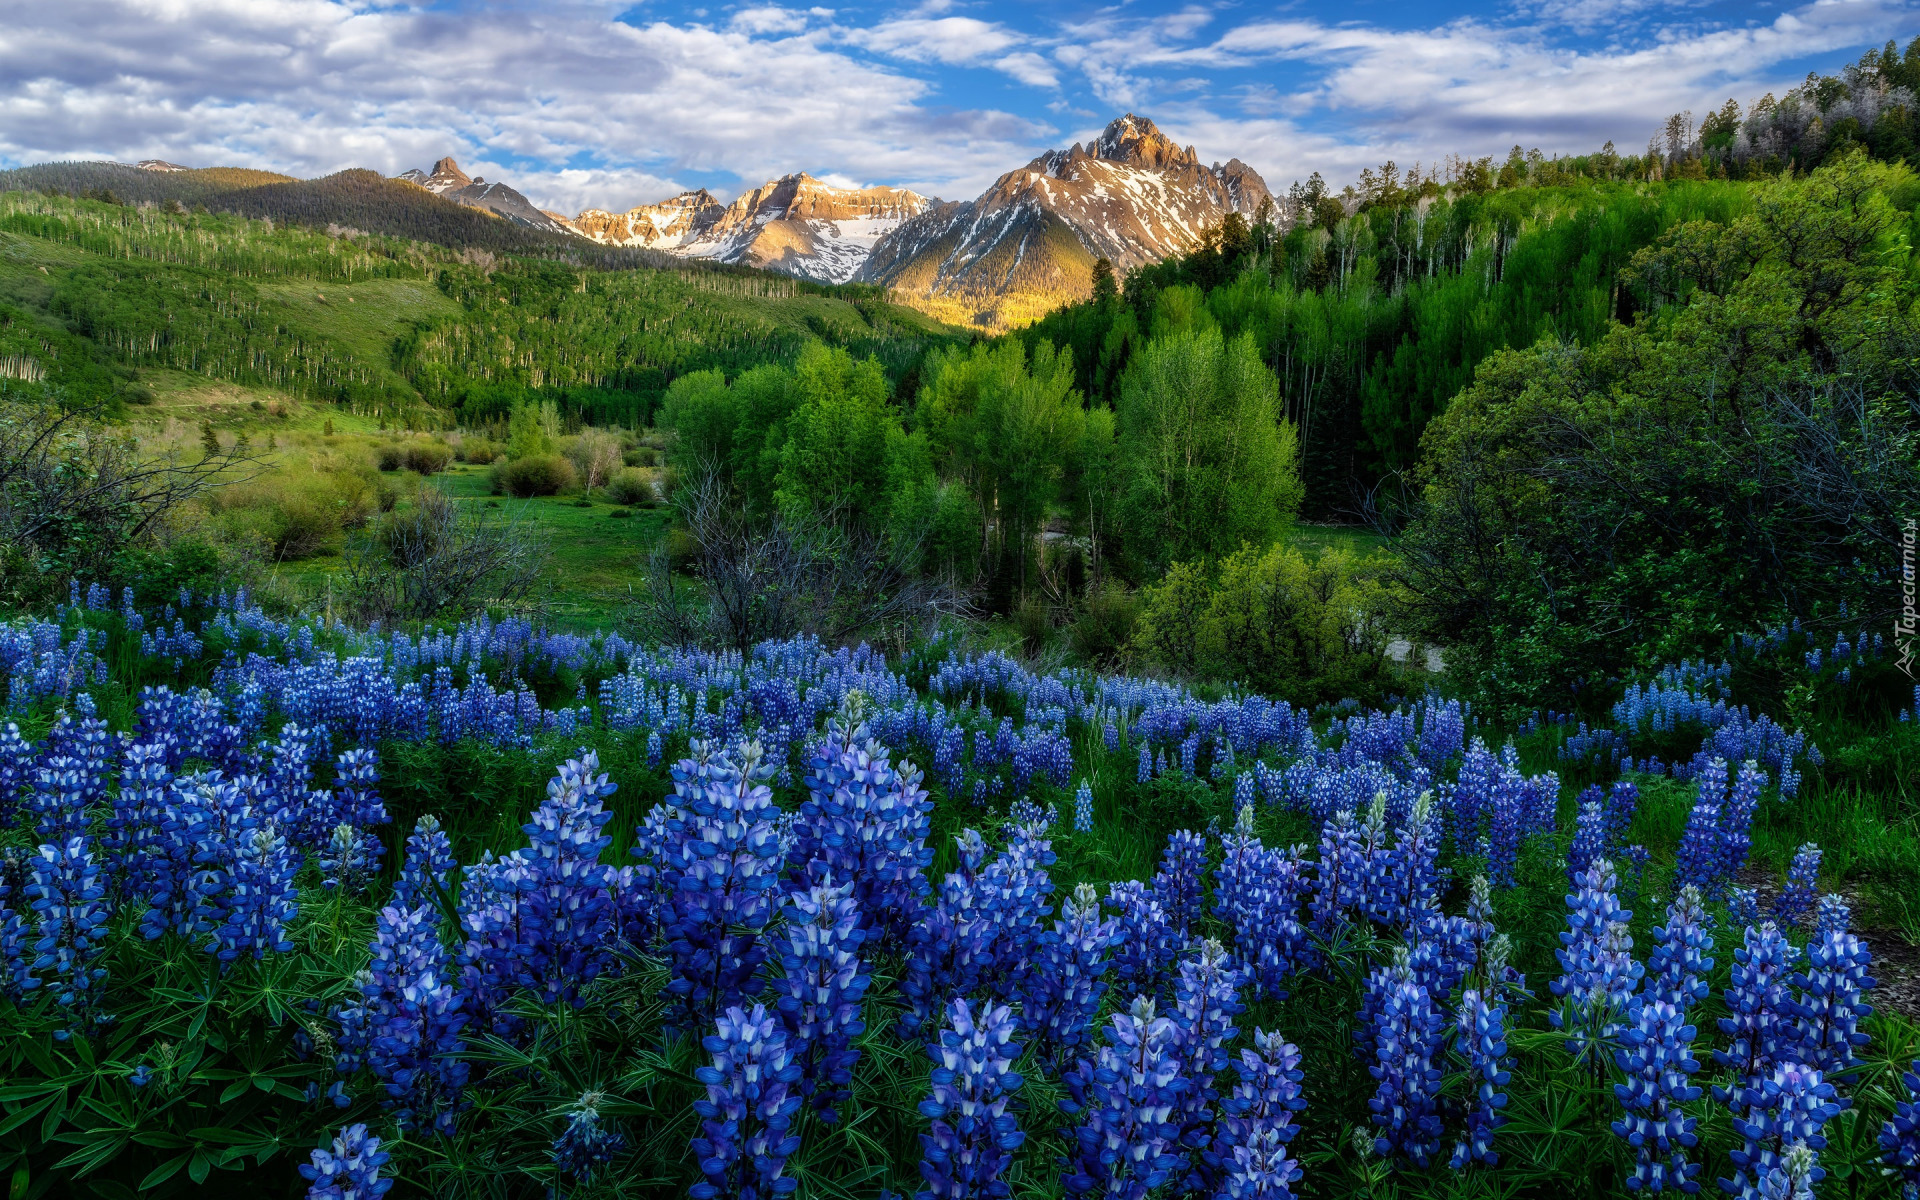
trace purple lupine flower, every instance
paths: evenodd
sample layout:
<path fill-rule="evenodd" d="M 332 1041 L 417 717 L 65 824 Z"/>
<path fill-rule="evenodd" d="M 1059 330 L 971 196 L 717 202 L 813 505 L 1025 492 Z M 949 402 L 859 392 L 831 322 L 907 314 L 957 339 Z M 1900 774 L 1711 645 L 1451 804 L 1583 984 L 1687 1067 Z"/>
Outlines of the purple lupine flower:
<path fill-rule="evenodd" d="M 338 1069 L 349 1074 L 365 1066 L 384 1087 L 387 1106 L 396 1110 L 403 1127 L 430 1129 L 442 1135 L 451 1135 L 468 1074 L 460 1033 L 469 1020 L 460 993 L 451 982 L 448 957 L 435 931 L 436 920 L 428 907 L 406 911 L 390 906 L 378 913 L 370 968 L 359 978 L 359 997 L 339 1012 Z"/>
<path fill-rule="evenodd" d="M 120 791 L 113 798 L 101 846 L 110 864 L 116 895 L 143 909 L 158 885 L 157 877 L 165 868 L 164 836 L 165 812 L 174 776 L 167 765 L 165 746 L 137 742 L 127 747 L 123 756 Z"/>
<path fill-rule="evenodd" d="M 1219 1097 L 1214 1080 L 1228 1065 L 1227 1045 L 1238 1033 L 1232 1019 L 1246 1009 L 1237 996 L 1243 980 L 1219 942 L 1209 939 L 1201 944 L 1197 956 L 1181 960 L 1175 985 L 1174 1054 L 1186 1085 L 1177 1099 L 1169 1121 L 1177 1127 L 1177 1143 L 1189 1152 L 1190 1171 L 1185 1190 L 1211 1195 L 1222 1179 L 1216 1163 L 1207 1162 L 1214 1138 L 1215 1111 Z"/>
<path fill-rule="evenodd" d="M 0 827 L 11 827 L 14 823 L 17 811 L 34 773 L 35 748 L 23 737 L 16 721 L 0 722 Z"/>
<path fill-rule="evenodd" d="M 1724 881 L 1720 871 L 1722 860 L 1720 837 L 1720 804 L 1707 798 L 1703 784 L 1700 798 L 1692 808 L 1677 850 L 1674 878 L 1675 886 L 1694 886 L 1705 896 L 1712 897 L 1720 895 Z"/>
<path fill-rule="evenodd" d="M 851 702 L 809 758 L 805 780 L 809 798 L 800 805 L 788 861 L 798 870 L 823 870 L 854 885 L 853 899 L 871 934 L 872 950 L 898 951 L 906 947 L 912 928 L 932 889 L 925 873 L 933 858 L 926 838 L 930 836 L 932 806 L 918 770 L 910 763 L 892 764 L 887 748 L 869 736 L 867 726 L 859 723 L 859 704 Z"/>
<path fill-rule="evenodd" d="M 1473 1092 L 1472 1104 L 1466 1119 L 1465 1137 L 1455 1144 L 1449 1166 L 1458 1172 L 1471 1162 L 1497 1166 L 1500 1157 L 1493 1147 L 1493 1135 L 1507 1119 L 1501 1110 L 1507 1105 L 1507 1094 L 1502 1090 L 1510 1082 L 1511 1057 L 1506 1043 L 1506 1005 L 1496 1002 L 1489 1004 L 1478 989 L 1468 988 L 1462 992 L 1455 1024 L 1455 1045 L 1458 1056 L 1466 1062 L 1468 1080 Z"/>
<path fill-rule="evenodd" d="M 1568 878 L 1576 883 L 1595 859 L 1610 857 L 1607 842 L 1606 813 L 1602 805 L 1600 789 L 1596 785 L 1583 794 L 1583 802 L 1579 808 L 1575 834 L 1568 855 Z"/>
<path fill-rule="evenodd" d="M 41 985 L 31 971 L 37 956 L 32 947 L 35 940 L 28 919 L 23 914 L 30 898 L 24 895 L 27 879 L 23 856 L 17 848 L 0 849 L 0 998 L 18 1003 L 26 993 Z"/>
<path fill-rule="evenodd" d="M 1690 1051 L 1696 1028 L 1686 1022 L 1685 1011 L 1668 1001 L 1650 994 L 1639 997 L 1619 1037 L 1623 1044 L 1613 1056 L 1628 1081 L 1613 1088 L 1626 1116 L 1612 1124 L 1613 1131 L 1635 1151 L 1635 1168 L 1627 1184 L 1631 1190 L 1696 1192 L 1701 1164 L 1688 1161 L 1686 1151 L 1698 1144 L 1697 1121 L 1680 1107 L 1699 1098 L 1702 1090 L 1687 1081 L 1701 1066 Z"/>
<path fill-rule="evenodd" d="M 1804 925 L 1814 913 L 1822 851 L 1817 843 L 1807 842 L 1798 847 L 1790 868 L 1786 884 L 1776 896 L 1773 907 L 1774 920 L 1783 928 Z"/>
<path fill-rule="evenodd" d="M 35 771 L 33 789 L 27 799 L 27 810 L 34 818 L 36 834 L 43 843 L 63 844 L 72 837 L 87 835 L 93 817 L 88 809 L 89 781 L 85 763 L 68 755 L 53 755 Z"/>
<path fill-rule="evenodd" d="M 1733 1131 L 1744 1140 L 1744 1146 L 1729 1153 L 1736 1172 L 1732 1180 L 1721 1179 L 1721 1187 L 1732 1195 L 1753 1196 L 1794 1145 L 1803 1145 L 1815 1156 L 1806 1180 L 1810 1184 L 1819 1182 L 1826 1174 L 1817 1164 L 1817 1154 L 1828 1144 L 1820 1131 L 1826 1122 L 1841 1111 L 1842 1105 L 1834 1100 L 1835 1088 L 1815 1069 L 1793 1061 L 1775 1065 L 1769 1074 L 1744 1091 L 1744 1117 L 1736 1115 Z"/>
<path fill-rule="evenodd" d="M 1749 760 L 1742 763 L 1720 814 L 1720 851 L 1719 878 L 1730 880 L 1745 866 L 1751 849 L 1751 826 L 1766 776 L 1755 761 Z"/>
<path fill-rule="evenodd" d="M 327 889 L 344 888 L 348 894 L 363 894 L 373 876 L 377 873 L 384 847 L 376 836 L 344 821 L 335 826 L 327 840 L 320 848 L 318 863 L 322 876 L 322 886 Z"/>
<path fill-rule="evenodd" d="M 1849 928 L 1851 921 L 1851 909 L 1839 895 L 1827 894 L 1820 898 L 1817 908 L 1815 922 L 1815 935 L 1824 935 L 1830 932 L 1844 932 Z"/>
<path fill-rule="evenodd" d="M 860 1008 L 871 978 L 859 952 L 867 931 L 862 928 L 851 882 L 836 886 L 829 874 L 805 890 L 792 892 L 786 901 L 785 944 L 778 952 L 784 974 L 774 988 L 788 1043 L 800 1067 L 799 1090 L 829 1124 L 837 1120 L 836 1106 L 849 1095 L 851 1069 L 861 1053 L 851 1040 L 866 1030 Z"/>
<path fill-rule="evenodd" d="M 405 911 L 418 907 L 437 908 L 439 893 L 452 891 L 458 864 L 454 858 L 450 839 L 435 816 L 426 814 L 419 817 L 407 841 L 405 857 L 393 892 L 392 905 Z"/>
<path fill-rule="evenodd" d="M 1920 1193 L 1920 1060 L 1914 1060 L 1901 1078 L 1906 1097 L 1897 1101 L 1892 1115 L 1882 1126 L 1877 1137 L 1887 1171 L 1898 1178 L 1902 1185 L 1902 1200 L 1911 1200 Z"/>
<path fill-rule="evenodd" d="M 1428 915 L 1438 912 L 1438 894 L 1445 874 L 1438 864 L 1441 830 L 1433 811 L 1431 793 L 1423 793 L 1415 799 L 1404 823 L 1397 832 L 1394 848 L 1388 858 L 1390 865 L 1382 890 L 1391 898 L 1381 911 L 1389 923 L 1403 927 L 1416 925 Z"/>
<path fill-rule="evenodd" d="M 1069 1197 L 1140 1200 L 1185 1169 L 1177 1147 L 1178 1130 L 1169 1120 L 1186 1081 L 1179 1075 L 1172 1020 L 1156 1016 L 1154 1000 L 1136 996 L 1129 1013 L 1114 1015 L 1108 1027 L 1108 1044 L 1101 1047 L 1096 1061 L 1083 1060 L 1061 1078 L 1069 1094 L 1060 1107 L 1069 1115 L 1080 1116 L 1071 1155 L 1063 1162 L 1062 1186 Z"/>
<path fill-rule="evenodd" d="M 1760 925 L 1763 921 L 1755 889 L 1735 886 L 1728 890 L 1727 899 L 1729 922 L 1732 927 L 1742 929 Z"/>
<path fill-rule="evenodd" d="M 285 931 L 299 909 L 294 879 L 299 863 L 283 838 L 271 828 L 261 827 L 243 834 L 233 856 L 222 925 L 215 931 L 215 942 L 210 946 L 221 963 L 229 964 L 243 956 L 261 960 L 269 950 L 283 954 L 294 948 Z"/>
<path fill-rule="evenodd" d="M 1183 943 L 1161 904 L 1143 884 L 1135 879 L 1110 885 L 1107 904 L 1118 912 L 1118 931 L 1114 959 L 1116 981 L 1122 992 L 1157 996 L 1162 992 Z"/>
<path fill-rule="evenodd" d="M 590 1183 L 595 1172 L 612 1161 L 626 1148 L 625 1137 L 618 1129 L 602 1122 L 598 1109 L 603 1097 L 597 1091 L 583 1094 L 567 1114 L 568 1123 L 552 1144 L 549 1158 L 561 1172 L 583 1183 Z"/>
<path fill-rule="evenodd" d="M 1548 986 L 1561 1005 L 1548 1015 L 1554 1028 L 1568 1030 L 1567 1047 L 1578 1061 L 1597 1056 L 1602 1045 L 1613 1040 L 1632 991 L 1643 970 L 1631 955 L 1632 943 L 1627 924 L 1632 914 L 1619 906 L 1614 892 L 1617 882 L 1611 863 L 1604 859 L 1595 860 L 1579 879 L 1577 891 L 1567 895 L 1569 931 L 1559 935 L 1564 948 L 1555 953 L 1565 972 Z"/>
<path fill-rule="evenodd" d="M 1017 1026 L 1008 1006 L 983 1005 L 977 1013 L 960 997 L 949 1005 L 947 1026 L 929 1051 L 935 1062 L 930 1097 L 920 1105 L 920 1112 L 932 1121 L 930 1133 L 921 1135 L 924 1157 L 919 1169 L 928 1186 L 916 1194 L 918 1200 L 946 1197 L 1007 1197 L 1011 1190 L 1001 1177 L 1024 1138 L 1013 1115 L 1007 1112 L 1008 1097 L 1022 1086 L 1022 1077 L 1011 1069 L 1021 1049 L 1010 1042 Z"/>
<path fill-rule="evenodd" d="M 1302 1175 L 1298 1163 L 1287 1155 L 1287 1146 L 1299 1130 L 1292 1115 L 1306 1106 L 1301 1087 L 1300 1050 L 1279 1035 L 1256 1029 L 1253 1049 L 1242 1049 L 1236 1068 L 1240 1079 L 1221 1103 L 1220 1129 L 1208 1157 L 1224 1178 L 1214 1195 L 1232 1200 L 1292 1200 L 1289 1185 Z"/>
<path fill-rule="evenodd" d="M 1075 833 L 1087 833 L 1093 830 L 1093 796 L 1089 782 L 1083 779 L 1075 794 L 1073 829 Z M 1113 728 L 1109 725 L 1109 733 Z"/>
<path fill-rule="evenodd" d="M 1402 1156 L 1423 1170 L 1440 1148 L 1442 1129 L 1439 1107 L 1442 1074 L 1436 1059 L 1442 1047 L 1443 1019 L 1426 988 L 1417 981 L 1404 948 L 1397 951 L 1394 966 L 1375 969 L 1373 988 L 1382 998 L 1374 1023 L 1374 1063 L 1368 1071 L 1378 1083 L 1375 1094 L 1368 1102 L 1374 1124 L 1380 1129 L 1373 1146 L 1382 1157 Z"/>
<path fill-rule="evenodd" d="M 1151 883 L 1151 893 L 1163 909 L 1181 941 L 1185 941 L 1192 923 L 1200 917 L 1200 905 L 1205 867 L 1205 839 L 1187 830 L 1179 830 L 1169 835 L 1161 866 Z"/>
<path fill-rule="evenodd" d="M 1604 806 L 1604 820 L 1606 853 L 1611 855 L 1625 850 L 1639 807 L 1639 792 L 1636 783 L 1624 779 L 1615 782 L 1607 794 Z"/>
<path fill-rule="evenodd" d="M 1641 990 L 1647 998 L 1667 1003 L 1684 1013 L 1707 995 L 1709 988 L 1706 978 L 1715 961 L 1705 956 L 1713 947 L 1710 920 L 1698 888 L 1688 885 L 1682 887 L 1668 908 L 1666 923 L 1653 931 L 1654 943 L 1649 955 Z"/>
<path fill-rule="evenodd" d="M 1318 871 L 1313 909 L 1313 928 L 1323 937 L 1330 937 L 1346 919 L 1346 913 L 1364 904 L 1364 853 L 1352 810 L 1342 809 L 1322 828 Z"/>
<path fill-rule="evenodd" d="M 1081 883 L 1062 907 L 1061 919 L 1040 940 L 1038 953 L 1025 981 L 1022 1003 L 1022 1023 L 1032 1032 L 1035 1048 L 1046 1063 L 1057 1064 L 1078 1051 L 1090 1038 L 1089 1024 L 1107 988 L 1103 978 L 1109 966 L 1108 953 L 1120 940 L 1118 921 L 1103 917 L 1096 889 L 1091 884 Z"/>
<path fill-rule="evenodd" d="M 373 1200 L 389 1191 L 395 1181 L 381 1178 L 379 1169 L 389 1161 L 390 1156 L 380 1150 L 381 1138 L 370 1136 L 364 1124 L 355 1124 L 345 1128 L 333 1141 L 331 1149 L 315 1149 L 311 1154 L 311 1163 L 299 1165 L 300 1175 L 313 1182 L 307 1193 L 308 1200 Z"/>
<path fill-rule="evenodd" d="M 609 969 L 612 960 L 611 933 L 614 922 L 613 871 L 599 862 L 600 854 L 612 840 L 603 829 L 612 816 L 601 801 L 616 789 L 604 773 L 596 774 L 599 764 L 596 754 L 587 752 L 562 764 L 548 786 L 547 798 L 522 828 L 529 837 L 529 848 L 515 853 L 526 870 L 517 879 L 523 953 L 519 982 L 537 991 L 543 1003 L 582 1004 L 580 989 Z"/>
<path fill-rule="evenodd" d="M 44 844 L 29 862 L 29 873 L 23 891 L 35 916 L 32 972 L 47 976 L 49 986 L 60 1006 L 82 1013 L 89 1012 L 106 970 L 93 965 L 103 951 L 109 908 L 99 866 L 92 859 L 90 838 L 75 835 L 60 845 Z M 69 1035 L 66 1029 L 54 1035 L 62 1041 Z"/>
<path fill-rule="evenodd" d="M 1715 1086 L 1713 1095 L 1723 1103 L 1735 1104 L 1746 1089 L 1756 1087 L 1778 1062 L 1791 1061 L 1797 1040 L 1790 1013 L 1789 977 L 1799 953 L 1772 922 L 1746 928 L 1744 947 L 1735 951 L 1731 983 L 1724 996 L 1729 1016 L 1719 1019 L 1719 1030 L 1731 1040 L 1727 1049 L 1713 1051 L 1716 1065 L 1732 1069 L 1734 1080 L 1728 1087 Z"/>
<path fill-rule="evenodd" d="M 1814 1200 L 1812 1186 L 1815 1169 L 1814 1153 L 1804 1144 L 1794 1143 L 1780 1157 L 1780 1163 L 1769 1171 L 1757 1192 L 1763 1200 Z"/>
<path fill-rule="evenodd" d="M 1783 1007 L 1794 1019 L 1798 1045 L 1792 1057 L 1818 1070 L 1829 1080 L 1849 1082 L 1857 1068 L 1857 1049 L 1871 1040 L 1859 1025 L 1874 1009 L 1863 1001 L 1863 994 L 1877 984 L 1867 973 L 1873 957 L 1862 939 L 1843 928 L 1820 933 L 1807 944 L 1805 967 L 1788 977 L 1796 993 Z"/>
<path fill-rule="evenodd" d="M 735 1005 L 722 1014 L 702 1044 L 713 1057 L 712 1064 L 695 1072 L 708 1094 L 693 1106 L 702 1119 L 701 1132 L 691 1143 L 705 1180 L 691 1188 L 692 1200 L 763 1200 L 792 1193 L 799 1181 L 783 1174 L 786 1159 L 799 1148 L 799 1137 L 787 1132 L 802 1099 L 792 1089 L 801 1069 L 788 1049 L 786 1033 L 763 1005 L 755 1004 L 750 1014 Z"/>

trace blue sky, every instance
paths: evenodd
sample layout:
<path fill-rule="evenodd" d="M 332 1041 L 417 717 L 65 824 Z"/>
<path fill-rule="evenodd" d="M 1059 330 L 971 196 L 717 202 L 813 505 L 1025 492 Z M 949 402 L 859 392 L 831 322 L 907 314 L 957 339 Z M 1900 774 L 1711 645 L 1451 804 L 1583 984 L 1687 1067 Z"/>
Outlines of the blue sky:
<path fill-rule="evenodd" d="M 1920 0 L 1826 0 L 1803 4 L 1610 0 L 1419 4 L 1392 0 L 1298 0 L 1292 3 L 1052 3 L 940 0 L 917 4 L 534 3 L 529 0 L 447 0 L 411 5 L 328 0 L 0 0 L 0 162 L 161 157 L 191 165 L 249 165 L 309 176 L 357 165 L 394 173 L 450 153 L 471 173 L 507 181 L 552 209 L 624 208 L 700 185 L 724 196 L 798 169 L 839 183 L 893 183 L 949 198 L 966 198 L 1043 150 L 1087 138 L 1120 112 L 1143 113 L 1208 160 L 1245 159 L 1277 189 L 1318 169 L 1337 185 L 1389 158 L 1400 165 L 1503 152 L 1515 143 L 1552 153 L 1641 146 L 1668 113 L 1786 90 L 1812 70 L 1833 71 L 1869 46 L 1920 34 Z"/>

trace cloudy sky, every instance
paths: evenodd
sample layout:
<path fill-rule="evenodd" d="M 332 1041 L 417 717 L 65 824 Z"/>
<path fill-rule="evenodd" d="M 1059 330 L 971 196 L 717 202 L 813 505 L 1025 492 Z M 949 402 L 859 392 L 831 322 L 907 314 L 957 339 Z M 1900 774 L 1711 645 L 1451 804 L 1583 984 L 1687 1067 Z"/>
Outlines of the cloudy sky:
<path fill-rule="evenodd" d="M 626 207 L 700 185 L 724 196 L 795 169 L 841 183 L 894 183 L 962 199 L 1042 150 L 1087 138 L 1124 110 L 1145 114 L 1209 159 L 1244 158 L 1277 189 L 1315 169 L 1344 184 L 1366 165 L 1502 153 L 1515 142 L 1550 153 L 1642 145 L 1666 114 L 1784 90 L 1813 70 L 1832 71 L 1883 40 L 1920 35 L 1920 0 L 1818 0 L 1814 3 L 1635 0 L 1296 0 L 1290 3 L 1082 3 L 1077 0 L 931 0 L 915 5 L 606 4 L 582 0 L 436 0 L 408 5 L 349 0 L 0 0 L 0 163 L 159 157 L 194 166 L 247 165 L 308 177 L 358 165 L 393 173 L 452 153 L 470 173 L 508 181 L 548 208 Z"/>

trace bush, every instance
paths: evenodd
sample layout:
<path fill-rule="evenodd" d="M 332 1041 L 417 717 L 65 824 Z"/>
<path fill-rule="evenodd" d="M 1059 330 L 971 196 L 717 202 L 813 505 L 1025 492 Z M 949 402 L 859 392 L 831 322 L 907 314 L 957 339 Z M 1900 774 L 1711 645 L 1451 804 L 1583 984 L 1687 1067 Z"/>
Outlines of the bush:
<path fill-rule="evenodd" d="M 275 558 L 281 561 L 294 561 L 315 556 L 341 528 L 339 508 L 326 495 L 303 490 L 283 496 L 268 522 L 268 533 Z"/>
<path fill-rule="evenodd" d="M 452 450 L 443 443 L 434 441 L 409 444 L 406 448 L 404 459 L 407 468 L 425 477 L 445 471 L 453 457 Z"/>
<path fill-rule="evenodd" d="M 376 449 L 376 460 L 379 470 L 386 472 L 400 471 L 406 464 L 406 454 L 404 448 L 398 445 L 384 445 Z"/>
<path fill-rule="evenodd" d="M 501 463 L 495 467 L 495 488 L 520 499 L 553 495 L 571 487 L 574 482 L 574 469 L 568 461 L 556 455 L 534 455 Z"/>
<path fill-rule="evenodd" d="M 1200 563 L 1176 563 L 1159 584 L 1145 589 L 1134 646 L 1162 666 L 1185 675 L 1230 680 L 1295 703 L 1312 704 L 1350 697 L 1364 701 L 1377 697 L 1389 678 L 1384 622 L 1385 589 L 1368 563 L 1345 551 L 1327 549 L 1312 563 L 1293 547 L 1277 545 L 1263 551 L 1247 547 L 1223 560 L 1213 575 Z"/>
<path fill-rule="evenodd" d="M 487 465 L 500 456 L 499 448 L 489 441 L 469 438 L 462 441 L 456 452 L 456 460 L 475 465 Z"/>
<path fill-rule="evenodd" d="M 617 472 L 606 486 L 606 495 L 614 504 L 647 506 L 655 503 L 655 492 L 650 474 L 644 471 L 629 468 Z"/>
<path fill-rule="evenodd" d="M 654 447 L 642 445 L 625 451 L 622 456 L 624 464 L 629 467 L 652 467 L 658 464 L 658 452 Z"/>
<path fill-rule="evenodd" d="M 1110 666 L 1119 663 L 1125 656 L 1138 624 L 1140 609 L 1138 598 L 1121 584 L 1110 583 L 1089 597 L 1084 611 L 1071 627 L 1069 635 L 1076 654 L 1089 665 Z"/>

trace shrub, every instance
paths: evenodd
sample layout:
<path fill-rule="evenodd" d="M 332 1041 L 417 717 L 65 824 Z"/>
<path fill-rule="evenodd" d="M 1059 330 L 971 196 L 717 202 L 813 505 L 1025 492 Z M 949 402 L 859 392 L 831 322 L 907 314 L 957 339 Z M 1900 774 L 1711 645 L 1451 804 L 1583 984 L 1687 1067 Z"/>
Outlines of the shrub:
<path fill-rule="evenodd" d="M 1115 664 L 1122 660 L 1133 638 L 1139 619 L 1140 607 L 1138 598 L 1122 584 L 1110 583 L 1090 596 L 1082 613 L 1071 627 L 1069 636 L 1076 654 L 1089 665 L 1105 666 Z"/>
<path fill-rule="evenodd" d="M 406 468 L 422 475 L 429 476 L 445 471 L 452 458 L 452 450 L 443 443 L 435 441 L 412 443 L 406 447 L 404 459 Z"/>
<path fill-rule="evenodd" d="M 282 496 L 269 522 L 268 533 L 276 560 L 293 561 L 310 557 L 318 553 L 341 527 L 339 507 L 327 496 L 306 489 Z"/>
<path fill-rule="evenodd" d="M 383 445 L 376 449 L 376 461 L 380 470 L 384 472 L 393 472 L 401 470 L 406 464 L 406 456 L 405 449 L 398 445 Z"/>
<path fill-rule="evenodd" d="M 658 452 L 654 447 L 642 445 L 625 451 L 622 456 L 624 464 L 629 467 L 651 467 L 657 465 L 658 459 Z"/>
<path fill-rule="evenodd" d="M 574 482 L 573 466 L 563 458 L 553 455 L 534 455 L 501 463 L 495 467 L 496 490 L 501 490 L 518 498 L 554 495 L 572 486 Z"/>
<path fill-rule="evenodd" d="M 587 429 L 572 439 L 566 450 L 567 455 L 583 483 L 584 490 L 590 491 L 605 484 L 611 475 L 621 468 L 622 458 L 618 437 L 602 430 Z"/>
<path fill-rule="evenodd" d="M 1384 587 L 1366 563 L 1345 551 L 1328 549 L 1311 563 L 1295 548 L 1277 545 L 1262 551 L 1247 546 L 1221 562 L 1215 575 L 1196 563 L 1174 564 L 1161 583 L 1146 589 L 1134 645 L 1166 668 L 1188 675 L 1228 679 L 1299 704 L 1376 696 L 1389 677 L 1385 658 Z"/>
<path fill-rule="evenodd" d="M 487 465 L 500 456 L 500 449 L 488 440 L 465 438 L 456 452 L 456 458 L 461 461 L 475 465 Z"/>
<path fill-rule="evenodd" d="M 606 494 L 613 503 L 624 505 L 650 505 L 655 502 L 655 493 L 650 473 L 629 468 L 616 472 L 606 487 Z"/>

